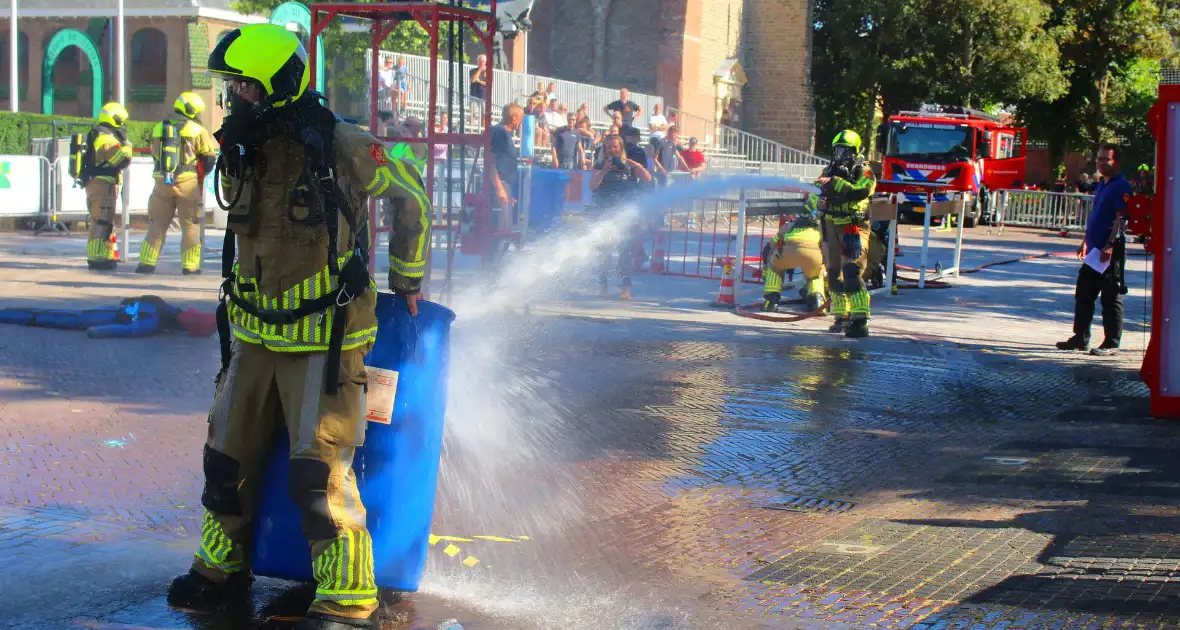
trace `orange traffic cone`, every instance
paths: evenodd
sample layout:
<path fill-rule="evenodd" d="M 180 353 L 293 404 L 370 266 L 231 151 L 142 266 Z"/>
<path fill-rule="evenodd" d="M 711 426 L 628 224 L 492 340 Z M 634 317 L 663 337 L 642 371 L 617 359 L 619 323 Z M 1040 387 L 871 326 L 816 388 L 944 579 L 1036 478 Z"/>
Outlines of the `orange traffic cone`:
<path fill-rule="evenodd" d="M 116 262 L 120 261 L 120 258 L 118 246 L 118 241 L 115 234 L 113 232 L 110 237 L 110 240 L 113 254 L 113 258 Z"/>
<path fill-rule="evenodd" d="M 665 249 L 663 231 L 661 230 L 656 233 L 650 267 L 650 272 L 658 274 L 662 274 L 666 272 Z"/>
<path fill-rule="evenodd" d="M 733 258 L 724 258 L 723 275 L 721 280 L 718 298 L 713 304 L 720 307 L 731 307 L 735 306 L 734 291 L 734 275 Z"/>

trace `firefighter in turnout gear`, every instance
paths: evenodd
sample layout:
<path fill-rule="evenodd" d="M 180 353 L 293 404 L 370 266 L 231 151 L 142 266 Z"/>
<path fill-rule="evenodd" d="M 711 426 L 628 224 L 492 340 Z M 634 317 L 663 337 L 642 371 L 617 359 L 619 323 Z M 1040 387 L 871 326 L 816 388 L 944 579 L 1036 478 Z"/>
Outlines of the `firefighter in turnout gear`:
<path fill-rule="evenodd" d="M 202 181 L 198 176 L 198 162 L 205 174 L 211 172 L 216 161 L 217 145 L 207 130 L 196 121 L 205 108 L 205 104 L 198 94 L 185 91 L 174 101 L 174 112 L 183 118 L 176 120 L 166 120 L 157 124 L 152 133 L 151 150 L 155 163 L 154 173 L 155 183 L 148 205 L 149 229 L 140 248 L 137 273 L 151 275 L 154 271 L 172 219 L 178 216 L 182 230 L 181 243 L 182 274 L 199 274 L 202 255 L 200 237 L 200 222 L 204 207 L 202 201 Z"/>
<path fill-rule="evenodd" d="M 837 319 L 830 330 L 834 332 L 843 332 L 849 337 L 865 337 L 869 336 L 870 297 L 863 277 L 868 263 L 871 229 L 867 214 L 871 197 L 875 189 L 876 179 L 869 165 L 860 155 L 861 139 L 854 131 L 846 130 L 839 133 L 833 141 L 833 162 L 815 182 L 821 188 L 824 208 L 824 257 L 831 300 L 831 310 Z"/>
<path fill-rule="evenodd" d="M 130 165 L 133 148 L 127 137 L 126 124 L 129 118 L 127 110 L 118 102 L 110 102 L 103 106 L 96 124 L 87 135 L 80 165 L 79 181 L 85 190 L 90 221 L 87 242 L 87 263 L 90 270 L 100 271 L 115 270 L 118 264 L 111 242 L 114 226 L 115 208 L 123 178 L 123 172 Z"/>
<path fill-rule="evenodd" d="M 767 245 L 763 257 L 764 297 L 762 311 L 775 311 L 779 303 L 785 274 L 789 271 L 797 268 L 801 269 L 806 283 L 801 291 L 808 312 L 818 311 L 825 303 L 821 225 L 818 214 L 820 200 L 817 195 L 810 195 L 801 214 L 783 226 Z"/>
<path fill-rule="evenodd" d="M 366 373 L 363 361 L 377 333 L 375 281 L 368 274 L 367 198 L 388 199 L 394 209 L 394 231 L 389 244 L 391 290 L 405 297 L 410 313 L 415 315 L 428 254 L 431 210 L 422 182 L 412 164 L 387 158 L 382 144 L 366 131 L 343 122 L 322 104 L 322 95 L 308 91 L 307 55 L 298 36 L 279 25 L 253 24 L 228 32 L 211 52 L 208 68 L 225 86 L 226 118 L 216 136 L 222 148 L 214 173 L 218 201 L 230 214 L 223 255 L 223 300 L 217 314 L 223 353 L 203 456 L 204 475 L 202 536 L 190 571 L 172 581 L 167 600 L 174 606 L 203 610 L 246 601 L 251 580 L 250 550 L 263 467 L 279 422 L 290 434 L 290 495 L 301 510 L 317 589 L 306 618 L 295 627 L 304 630 L 346 630 L 376 627 L 378 599 L 370 537 L 352 466 L 355 450 L 364 442 Z"/>

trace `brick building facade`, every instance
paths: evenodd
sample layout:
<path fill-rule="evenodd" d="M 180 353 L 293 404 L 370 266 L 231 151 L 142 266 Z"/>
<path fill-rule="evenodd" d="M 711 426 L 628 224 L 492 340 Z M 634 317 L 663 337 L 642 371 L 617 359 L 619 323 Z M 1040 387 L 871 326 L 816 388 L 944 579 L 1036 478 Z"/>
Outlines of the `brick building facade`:
<path fill-rule="evenodd" d="M 712 121 L 725 120 L 746 131 L 807 151 L 814 147 L 814 115 L 810 84 L 811 16 L 809 0 L 538 0 L 531 13 L 534 29 L 529 35 L 529 72 L 570 80 L 630 89 L 663 97 L 666 103 L 690 115 Z M 717 70 L 732 66 L 735 59 L 749 81 L 740 90 L 740 102 L 727 111 L 725 98 L 719 101 Z"/>

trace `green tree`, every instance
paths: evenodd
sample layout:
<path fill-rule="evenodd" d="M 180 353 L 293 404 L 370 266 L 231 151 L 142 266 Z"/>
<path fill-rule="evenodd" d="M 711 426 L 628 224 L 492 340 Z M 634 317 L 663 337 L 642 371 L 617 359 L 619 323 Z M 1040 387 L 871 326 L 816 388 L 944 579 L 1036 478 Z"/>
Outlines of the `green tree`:
<path fill-rule="evenodd" d="M 1061 94 L 1063 79 L 1054 32 L 1045 28 L 1050 12 L 1043 0 L 816 0 L 813 45 L 813 82 L 817 111 L 817 125 L 822 141 L 842 128 L 852 128 L 867 138 L 874 138 L 873 119 L 878 108 L 887 115 L 906 109 L 915 109 L 924 102 L 986 107 L 1020 98 L 1055 98 Z"/>
<path fill-rule="evenodd" d="M 1027 98 L 1017 102 L 1017 114 L 1030 127 L 1030 137 L 1048 141 L 1052 163 L 1058 165 L 1068 150 L 1091 151 L 1101 142 L 1118 140 L 1146 153 L 1151 141 L 1144 119 L 1154 97 L 1160 61 L 1177 57 L 1172 35 L 1177 23 L 1177 10 L 1157 0 L 1049 0 L 1051 14 L 1048 25 L 1063 35 L 1060 42 L 1061 70 L 1067 77 L 1065 94 L 1054 100 Z"/>

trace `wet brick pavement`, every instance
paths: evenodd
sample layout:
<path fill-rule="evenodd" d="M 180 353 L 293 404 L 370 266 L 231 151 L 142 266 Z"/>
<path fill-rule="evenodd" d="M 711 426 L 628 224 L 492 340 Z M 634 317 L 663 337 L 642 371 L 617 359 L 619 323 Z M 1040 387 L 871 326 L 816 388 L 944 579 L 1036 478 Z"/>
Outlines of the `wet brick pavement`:
<path fill-rule="evenodd" d="M 999 274 L 951 290 L 905 295 L 880 309 L 878 336 L 856 343 L 818 332 L 820 321 L 784 328 L 750 322 L 718 324 L 714 313 L 688 314 L 672 323 L 598 307 L 597 319 L 582 319 L 594 304 L 548 305 L 533 312 L 567 310 L 574 317 L 511 316 L 456 330 L 457 363 L 433 540 L 423 590 L 387 607 L 387 628 L 432 628 L 448 617 L 477 628 L 1156 628 L 1180 627 L 1180 467 L 1171 456 L 1180 444 L 1173 425 L 1145 418 L 1145 396 L 1131 352 L 1114 361 L 1087 361 L 1034 348 L 1049 332 L 1037 320 L 1054 307 L 1024 298 L 1048 296 L 1046 285 L 1069 285 L 1069 267 L 1055 263 L 1020 265 L 1029 294 L 993 285 Z M 215 341 L 183 338 L 91 341 L 78 334 L 5 327 L 0 345 L 0 493 L 0 556 L 5 628 L 284 628 L 300 613 L 308 594 L 283 582 L 261 580 L 252 612 L 209 616 L 169 610 L 161 600 L 166 580 L 186 566 L 195 542 L 205 410 L 217 361 Z M 66 265 L 27 276 L 60 292 L 56 299 L 100 300 L 111 292 L 142 292 L 148 281 L 125 274 L 91 280 L 98 288 L 69 287 Z M 147 279 L 198 305 L 215 278 L 186 284 L 167 277 Z M 999 332 L 979 324 L 979 303 L 1008 302 L 1012 313 Z M 904 325 L 921 317 L 921 330 Z"/>

